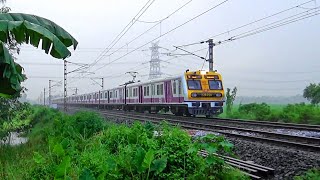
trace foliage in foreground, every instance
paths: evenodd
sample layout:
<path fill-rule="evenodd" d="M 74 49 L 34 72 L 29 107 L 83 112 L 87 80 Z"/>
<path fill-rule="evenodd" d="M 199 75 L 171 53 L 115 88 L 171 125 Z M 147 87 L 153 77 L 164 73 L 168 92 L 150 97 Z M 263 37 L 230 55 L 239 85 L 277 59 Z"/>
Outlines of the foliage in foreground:
<path fill-rule="evenodd" d="M 320 169 L 319 169 L 314 168 L 309 170 L 303 175 L 299 176 L 295 176 L 294 179 L 295 180 L 320 180 Z"/>
<path fill-rule="evenodd" d="M 19 131 L 23 131 L 28 128 L 31 122 L 29 118 L 28 117 L 33 113 L 33 109 L 31 108 L 30 104 L 26 103 L 21 103 L 16 99 L 7 99 L 0 97 L 0 141 L 5 139 L 8 135 L 10 132 Z"/>
<path fill-rule="evenodd" d="M 123 125 L 105 124 L 100 116 L 91 112 L 80 112 L 72 116 L 65 115 L 54 110 L 44 109 L 38 109 L 32 116 L 32 122 L 36 123 L 29 137 L 29 143 L 16 147 L 0 146 L 0 153 L 7 155 L 0 158 L 0 179 L 187 179 L 245 179 L 247 178 L 238 171 L 228 166 L 220 159 L 213 155 L 211 155 L 206 158 L 198 155 L 198 150 L 204 149 L 211 153 L 231 154 L 232 145 L 226 141 L 221 137 L 211 135 L 193 140 L 186 132 L 176 127 L 172 127 L 166 124 L 155 126 L 151 124 L 143 124 L 136 122 L 130 127 Z"/>

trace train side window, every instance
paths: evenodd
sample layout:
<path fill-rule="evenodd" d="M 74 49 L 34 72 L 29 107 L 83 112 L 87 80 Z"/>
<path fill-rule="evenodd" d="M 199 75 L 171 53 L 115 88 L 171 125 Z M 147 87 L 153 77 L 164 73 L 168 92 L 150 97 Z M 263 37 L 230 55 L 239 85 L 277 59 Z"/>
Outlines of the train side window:
<path fill-rule="evenodd" d="M 133 91 L 133 97 L 137 97 L 138 96 L 138 92 L 137 88 L 134 88 Z"/>
<path fill-rule="evenodd" d="M 173 81 L 173 94 L 177 94 L 177 86 L 176 88 L 177 84 L 176 81 Z"/>
<path fill-rule="evenodd" d="M 108 93 L 106 92 L 105 94 L 105 98 L 108 98 Z"/>
<path fill-rule="evenodd" d="M 148 97 L 149 95 L 149 86 L 147 86 L 146 89 L 147 89 L 147 93 L 146 93 Z"/>
<path fill-rule="evenodd" d="M 129 97 L 128 89 L 126 89 L 126 97 Z"/>
<path fill-rule="evenodd" d="M 155 95 L 155 85 L 153 83 L 151 87 L 152 95 Z"/>
<path fill-rule="evenodd" d="M 100 99 L 104 98 L 103 97 L 103 94 L 101 92 L 100 94 Z"/>
<path fill-rule="evenodd" d="M 110 92 L 110 98 L 113 98 L 112 95 L 114 93 Z"/>
<path fill-rule="evenodd" d="M 178 88 L 179 94 L 182 94 L 182 84 L 180 80 L 178 82 Z"/>
<path fill-rule="evenodd" d="M 143 93 L 145 97 L 146 95 L 147 97 L 146 92 L 147 87 L 142 88 L 145 89 L 143 91 L 145 92 Z"/>
<path fill-rule="evenodd" d="M 129 91 L 129 97 L 132 97 L 132 88 L 130 88 Z"/>
<path fill-rule="evenodd" d="M 118 96 L 118 94 L 116 90 L 115 92 L 115 98 L 119 97 Z"/>
<path fill-rule="evenodd" d="M 160 84 L 159 88 L 160 86 L 160 95 L 163 95 L 163 84 Z"/>
<path fill-rule="evenodd" d="M 160 87 L 158 83 L 156 90 L 157 88 L 157 92 L 156 95 L 160 95 Z"/>

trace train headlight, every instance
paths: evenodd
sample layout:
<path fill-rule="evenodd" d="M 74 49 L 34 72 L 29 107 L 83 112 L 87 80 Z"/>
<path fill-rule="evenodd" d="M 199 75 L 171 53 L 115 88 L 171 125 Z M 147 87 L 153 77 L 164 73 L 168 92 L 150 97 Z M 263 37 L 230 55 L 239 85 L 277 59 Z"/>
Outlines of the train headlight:
<path fill-rule="evenodd" d="M 217 97 L 222 97 L 222 94 L 221 93 L 217 93 L 216 96 Z"/>
<path fill-rule="evenodd" d="M 197 97 L 197 94 L 195 93 L 191 93 L 191 97 Z"/>

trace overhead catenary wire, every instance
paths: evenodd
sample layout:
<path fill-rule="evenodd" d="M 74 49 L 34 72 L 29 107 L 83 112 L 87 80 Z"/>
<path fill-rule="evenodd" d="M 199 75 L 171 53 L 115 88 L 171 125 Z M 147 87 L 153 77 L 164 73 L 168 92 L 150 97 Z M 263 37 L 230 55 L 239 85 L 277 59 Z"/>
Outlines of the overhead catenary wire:
<path fill-rule="evenodd" d="M 119 51 L 118 50 L 125 48 L 127 46 L 145 34 L 158 25 L 159 24 L 156 24 L 150 28 L 136 37 L 131 40 L 121 47 L 119 48 L 115 51 L 108 55 L 106 55 L 107 52 L 102 54 L 102 56 L 109 56 L 109 57 L 115 53 Z M 177 9 L 171 13 L 160 22 L 160 23 L 165 20 L 169 19 L 171 17 L 186 6 L 193 1 L 191 0 L 190 0 L 184 4 Z M 111 63 L 106 64 L 108 65 Z M 133 48 L 136 49 L 138 48 Z M 99 61 L 101 60 L 100 58 Z M 91 66 L 92 68 L 92 65 Z"/>
<path fill-rule="evenodd" d="M 190 3 L 193 1 L 191 0 L 190 0 L 184 4 L 174 11 L 168 15 L 168 16 L 158 23 L 154 25 L 142 33 L 131 40 L 121 47 L 119 49 L 123 48 L 128 45 L 130 44 L 141 37 L 142 36 L 144 35 L 154 28 L 162 22 L 168 19 L 174 15 L 176 13 L 185 7 Z M 118 52 L 117 50 L 108 55 L 107 56 L 113 55 L 114 53 Z"/>
<path fill-rule="evenodd" d="M 230 0 L 225 0 L 220 3 L 199 14 L 196 16 L 183 23 L 178 26 L 177 26 L 170 30 L 158 37 L 153 39 L 133 50 L 118 58 L 116 58 L 116 59 L 97 69 L 94 71 L 97 71 L 112 63 L 117 61 L 138 50 L 139 49 L 152 42 L 159 39 L 164 36 L 172 32 L 188 23 L 198 18 L 207 13 L 220 6 L 229 1 Z"/>
<path fill-rule="evenodd" d="M 110 49 L 114 47 L 120 40 L 130 29 L 135 23 L 136 22 L 135 19 L 139 19 L 147 10 L 153 3 L 156 0 L 149 0 L 139 11 L 125 27 L 116 37 L 109 45 L 98 57 L 94 62 L 90 64 L 90 67 L 94 66 L 103 56 L 104 54 L 108 53 Z"/>
<path fill-rule="evenodd" d="M 95 72 L 105 67 L 106 66 L 111 64 L 134 52 L 150 43 L 170 33 L 194 20 L 211 11 L 220 6 L 229 1 L 230 0 L 225 0 L 223 1 L 201 13 L 186 21 L 178 26 L 175 27 L 165 33 L 161 34 L 160 36 L 155 38 L 140 46 L 130 51 L 124 55 L 120 57 L 115 59 L 116 60 L 111 61 L 105 65 L 101 66 L 101 67 L 94 70 Z M 170 15 L 169 16 L 169 17 L 175 13 L 176 12 L 177 12 L 189 3 L 192 1 L 190 1 L 188 2 L 179 8 Z M 140 34 L 139 36 L 141 36 Z"/>
<path fill-rule="evenodd" d="M 249 26 L 257 23 L 271 18 L 284 13 L 291 11 L 291 10 L 299 8 L 303 6 L 304 5 L 308 4 L 312 2 L 314 2 L 314 0 L 310 0 L 305 2 L 304 2 L 294 6 L 288 8 L 275 13 L 261 18 L 250 22 L 239 26 L 232 29 L 221 32 L 209 37 L 205 40 L 200 41 L 183 45 L 177 46 L 180 47 L 184 47 L 189 46 L 202 44 L 208 39 L 213 39 L 220 36 L 231 33 L 232 32 Z"/>

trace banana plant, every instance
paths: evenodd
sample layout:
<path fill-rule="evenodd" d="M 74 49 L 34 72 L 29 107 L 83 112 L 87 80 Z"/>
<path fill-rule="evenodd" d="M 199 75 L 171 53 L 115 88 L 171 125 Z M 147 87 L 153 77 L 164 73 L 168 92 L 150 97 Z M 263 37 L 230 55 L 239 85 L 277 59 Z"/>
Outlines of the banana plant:
<path fill-rule="evenodd" d="M 71 53 L 68 49 L 68 47 L 73 46 L 74 51 L 79 43 L 65 30 L 50 20 L 38 16 L 20 13 L 4 13 L 0 15 L 0 96 L 8 98 L 12 97 L 17 94 L 22 90 L 21 83 L 27 78 L 23 73 L 23 67 L 14 61 L 13 57 L 6 46 L 6 43 L 13 39 L 19 44 L 26 43 L 38 48 L 41 41 L 41 47 L 45 52 L 53 57 L 60 59 L 65 59 L 71 55 Z"/>

